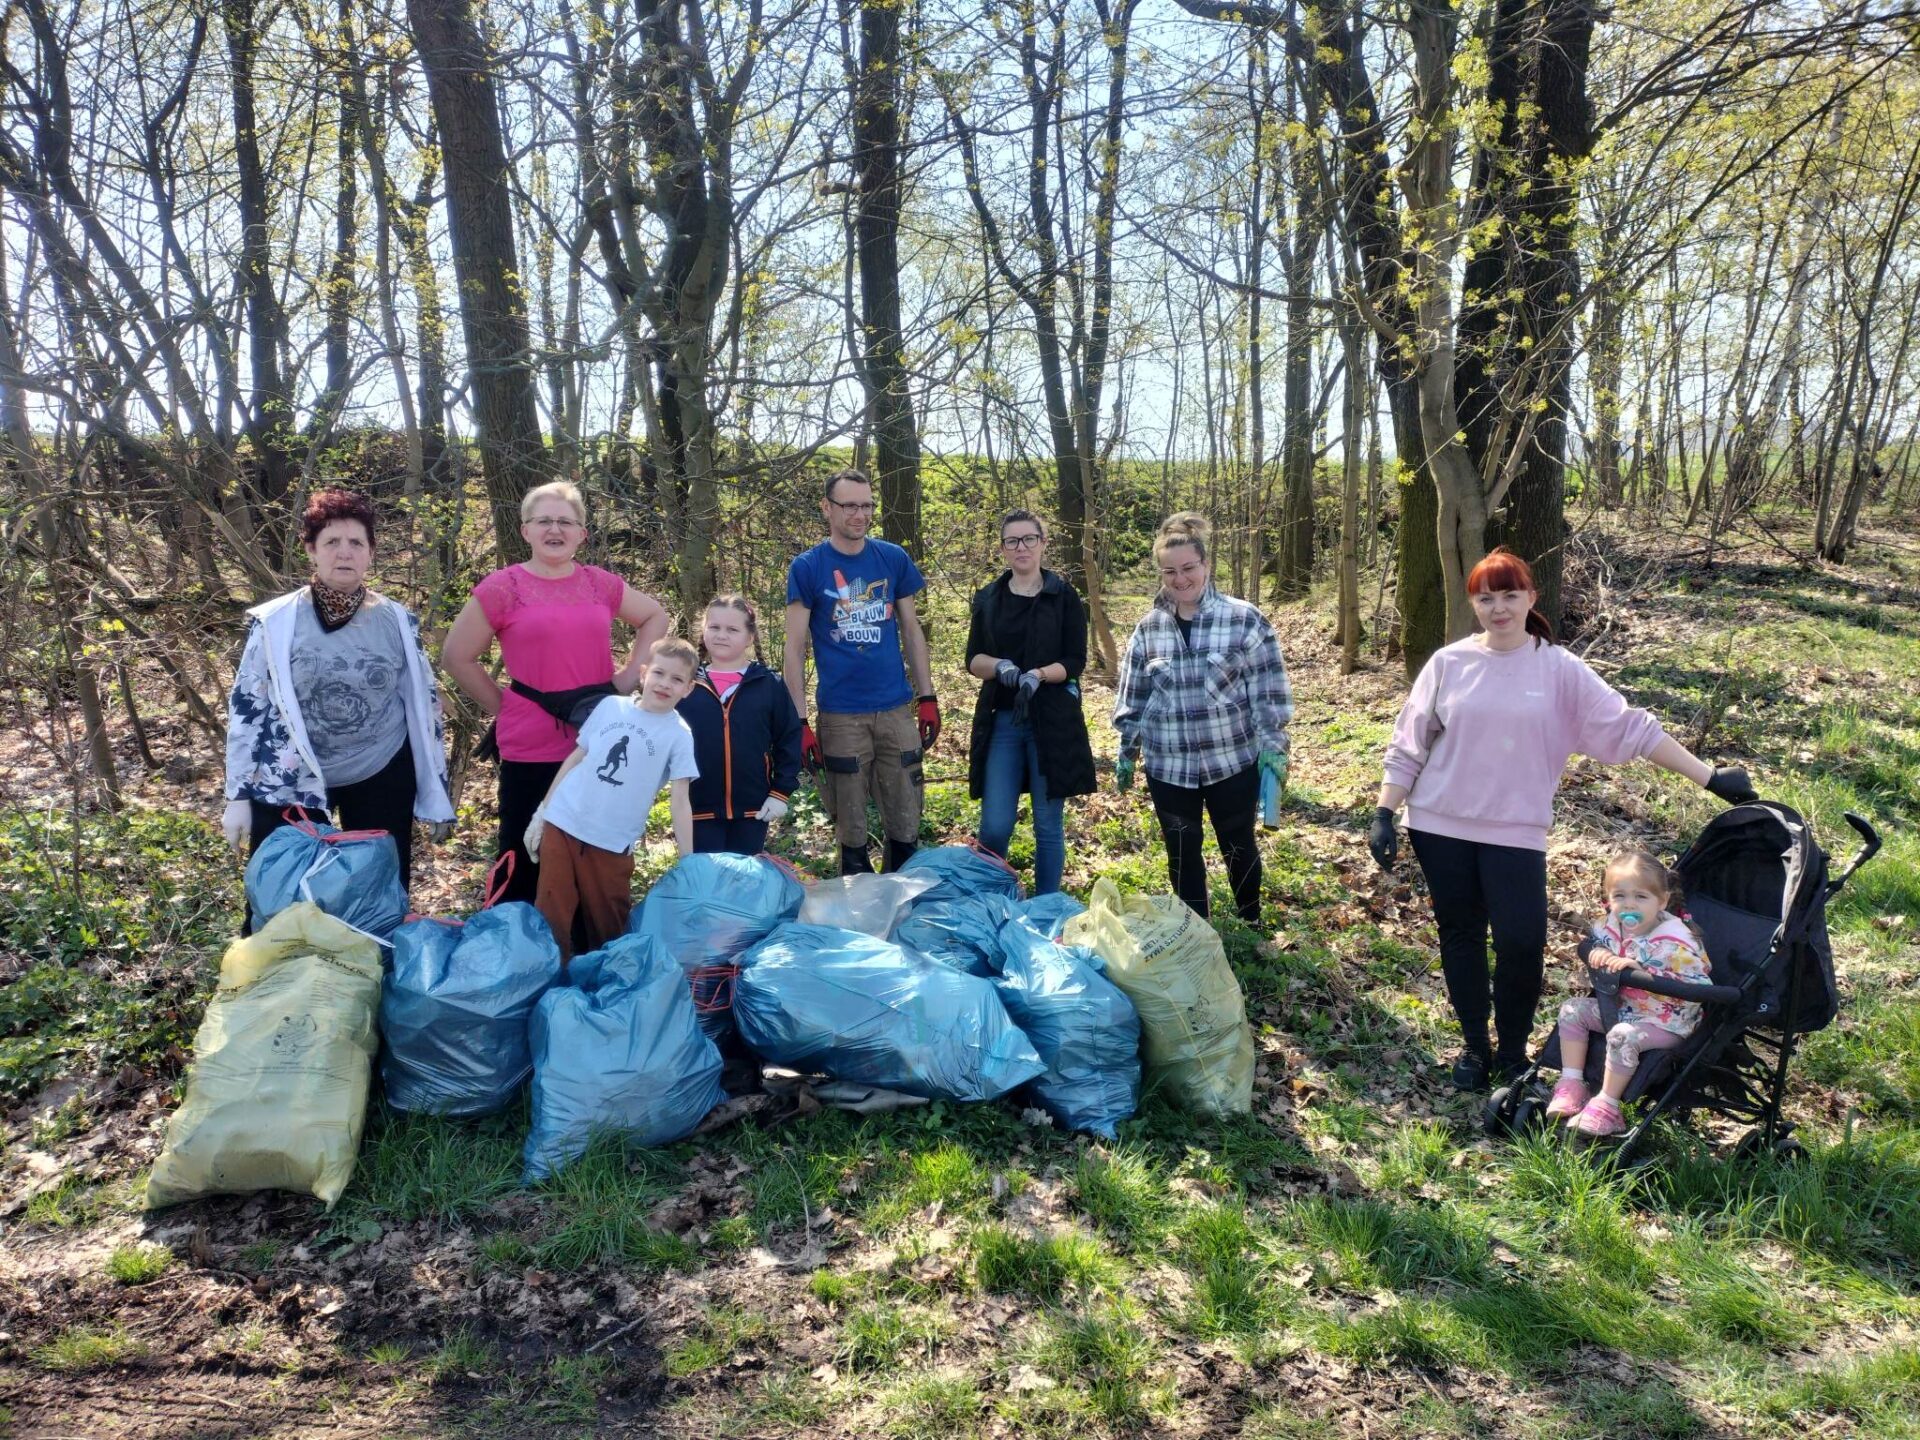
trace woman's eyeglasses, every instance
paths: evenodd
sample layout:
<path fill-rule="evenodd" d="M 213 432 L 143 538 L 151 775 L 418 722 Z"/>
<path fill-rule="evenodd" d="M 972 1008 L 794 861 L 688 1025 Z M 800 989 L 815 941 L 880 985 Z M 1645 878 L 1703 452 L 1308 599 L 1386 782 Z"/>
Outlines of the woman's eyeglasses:
<path fill-rule="evenodd" d="M 543 530 L 584 528 L 581 521 L 570 518 L 546 517 L 533 517 L 526 523 L 537 529 Z"/>
<path fill-rule="evenodd" d="M 1023 550 L 1034 548 L 1043 542 L 1044 537 L 1038 534 L 1021 534 L 1001 537 L 1003 548 Z"/>

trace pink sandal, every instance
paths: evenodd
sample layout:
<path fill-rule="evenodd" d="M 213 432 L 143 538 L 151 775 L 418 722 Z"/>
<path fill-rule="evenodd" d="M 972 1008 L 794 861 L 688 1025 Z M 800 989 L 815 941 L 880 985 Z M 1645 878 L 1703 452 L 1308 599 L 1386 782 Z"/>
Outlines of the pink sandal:
<path fill-rule="evenodd" d="M 1591 1091 L 1584 1079 L 1577 1075 L 1568 1076 L 1563 1075 L 1554 1089 L 1545 1111 L 1547 1118 L 1557 1120 L 1569 1118 L 1579 1114 L 1587 1105 L 1591 1097 Z"/>
<path fill-rule="evenodd" d="M 1602 1138 L 1620 1134 L 1627 1128 L 1618 1103 L 1602 1093 L 1594 1096 L 1571 1122 L 1572 1129 L 1589 1137 Z"/>

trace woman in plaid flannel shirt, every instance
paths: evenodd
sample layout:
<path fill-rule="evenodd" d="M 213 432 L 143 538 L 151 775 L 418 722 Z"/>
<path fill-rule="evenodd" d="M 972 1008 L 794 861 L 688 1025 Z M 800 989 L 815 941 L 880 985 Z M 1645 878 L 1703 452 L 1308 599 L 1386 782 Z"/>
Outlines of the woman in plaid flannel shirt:
<path fill-rule="evenodd" d="M 1121 666 L 1113 720 L 1121 740 L 1115 778 L 1122 792 L 1131 787 L 1137 759 L 1144 761 L 1149 792 L 1166 842 L 1170 880 L 1177 896 L 1202 917 L 1209 915 L 1208 886 L 1201 850 L 1203 809 L 1212 821 L 1240 917 L 1252 924 L 1259 919 L 1262 869 L 1254 834 L 1261 775 L 1270 771 L 1283 783 L 1288 760 L 1287 727 L 1293 707 L 1281 650 L 1273 629 L 1254 604 L 1221 594 L 1212 583 L 1208 542 L 1211 525 L 1199 514 L 1184 511 L 1163 521 L 1153 547 L 1162 587 L 1153 607 L 1136 627 Z"/>

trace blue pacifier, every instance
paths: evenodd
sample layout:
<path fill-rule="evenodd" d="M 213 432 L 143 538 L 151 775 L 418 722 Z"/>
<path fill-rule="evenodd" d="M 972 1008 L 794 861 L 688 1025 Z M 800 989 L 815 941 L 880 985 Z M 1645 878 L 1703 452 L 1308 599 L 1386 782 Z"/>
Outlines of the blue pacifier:
<path fill-rule="evenodd" d="M 1629 910 L 1620 912 L 1618 917 L 1621 924 L 1626 927 L 1638 926 L 1645 919 L 1642 912 Z"/>

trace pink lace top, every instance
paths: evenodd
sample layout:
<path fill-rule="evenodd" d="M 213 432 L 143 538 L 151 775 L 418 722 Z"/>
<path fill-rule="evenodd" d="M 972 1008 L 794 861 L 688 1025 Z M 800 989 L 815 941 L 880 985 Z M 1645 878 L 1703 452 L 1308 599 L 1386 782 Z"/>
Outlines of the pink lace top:
<path fill-rule="evenodd" d="M 618 576 L 596 566 L 579 564 L 565 578 L 545 579 L 516 564 L 493 572 L 478 582 L 473 593 L 500 641 L 506 674 L 542 690 L 563 690 L 613 679 L 612 622 L 620 607 L 626 586 Z M 498 744 L 504 761 L 563 761 L 575 746 L 575 732 L 535 704 L 509 691 L 504 692 L 498 723 Z"/>

